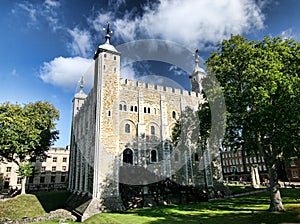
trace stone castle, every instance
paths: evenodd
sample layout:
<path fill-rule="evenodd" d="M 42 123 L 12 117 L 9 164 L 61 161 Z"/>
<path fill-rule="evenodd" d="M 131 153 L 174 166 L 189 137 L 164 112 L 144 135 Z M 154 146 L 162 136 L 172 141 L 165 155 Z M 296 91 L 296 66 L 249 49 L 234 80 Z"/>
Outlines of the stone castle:
<path fill-rule="evenodd" d="M 168 178 L 182 185 L 205 186 L 213 186 L 212 173 L 209 165 L 205 174 L 199 164 L 206 159 L 204 154 L 199 151 L 183 150 L 178 149 L 172 145 L 171 140 L 172 130 L 177 120 L 186 107 L 196 110 L 203 101 L 201 93 L 201 81 L 205 75 L 204 70 L 197 65 L 199 61 L 197 56 L 194 70 L 190 77 L 192 92 L 179 89 L 124 79 L 120 78 L 120 59 L 121 55 L 110 42 L 110 31 L 108 23 L 105 43 L 99 47 L 94 56 L 94 85 L 87 96 L 83 91 L 83 82 L 81 82 L 80 90 L 73 98 L 73 113 L 70 150 L 69 189 L 76 195 L 86 199 L 82 203 L 80 212 L 83 220 L 92 215 L 104 211 L 116 211 L 124 209 L 120 196 L 119 182 L 130 185 L 144 185 Z M 75 203 L 76 199 L 70 199 L 69 203 Z"/>

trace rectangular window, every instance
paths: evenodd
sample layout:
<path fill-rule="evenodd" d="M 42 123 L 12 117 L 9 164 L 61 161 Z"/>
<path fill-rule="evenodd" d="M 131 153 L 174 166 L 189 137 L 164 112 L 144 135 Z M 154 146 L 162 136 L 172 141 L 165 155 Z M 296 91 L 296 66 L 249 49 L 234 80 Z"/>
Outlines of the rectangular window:
<path fill-rule="evenodd" d="M 66 166 L 62 166 L 62 171 L 66 171 Z"/>
<path fill-rule="evenodd" d="M 13 167 L 6 167 L 6 172 L 9 173 L 11 172 L 12 168 Z"/>
<path fill-rule="evenodd" d="M 63 157 L 63 162 L 67 162 L 67 157 Z"/>
<path fill-rule="evenodd" d="M 22 182 L 22 177 L 18 177 L 17 180 L 17 184 L 21 184 Z"/>
<path fill-rule="evenodd" d="M 55 172 L 56 170 L 56 166 L 52 166 L 52 172 Z"/>
<path fill-rule="evenodd" d="M 31 176 L 29 178 L 29 183 L 33 183 L 34 178 L 35 177 Z"/>
<path fill-rule="evenodd" d="M 51 183 L 54 183 L 55 181 L 56 176 L 51 176 Z"/>
<path fill-rule="evenodd" d="M 292 177 L 294 178 L 298 178 L 298 171 L 296 170 L 292 170 Z"/>
<path fill-rule="evenodd" d="M 61 182 L 65 182 L 66 180 L 66 176 L 61 176 Z"/>
<path fill-rule="evenodd" d="M 296 165 L 294 160 L 291 160 L 290 165 L 291 167 L 295 167 Z"/>
<path fill-rule="evenodd" d="M 45 181 L 45 177 L 43 176 L 41 177 L 40 178 L 40 183 L 44 183 Z"/>
<path fill-rule="evenodd" d="M 57 157 L 53 157 L 53 162 L 57 162 Z"/>
<path fill-rule="evenodd" d="M 41 172 L 45 172 L 46 171 L 46 167 L 44 166 L 41 167 Z"/>

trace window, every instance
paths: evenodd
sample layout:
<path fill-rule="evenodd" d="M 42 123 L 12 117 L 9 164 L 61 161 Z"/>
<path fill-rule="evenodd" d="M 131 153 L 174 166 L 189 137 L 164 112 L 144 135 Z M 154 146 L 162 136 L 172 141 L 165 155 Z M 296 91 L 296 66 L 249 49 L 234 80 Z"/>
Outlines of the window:
<path fill-rule="evenodd" d="M 130 108 L 130 111 L 134 112 L 132 111 L 134 111 L 134 107 L 132 105 Z"/>
<path fill-rule="evenodd" d="M 55 172 L 56 170 L 56 166 L 52 166 L 52 172 Z"/>
<path fill-rule="evenodd" d="M 157 162 L 157 151 L 155 150 L 151 150 L 151 156 L 150 161 L 153 162 Z"/>
<path fill-rule="evenodd" d="M 133 153 L 131 149 L 127 148 L 126 148 L 123 153 L 123 163 L 133 164 Z"/>
<path fill-rule="evenodd" d="M 112 57 L 115 59 L 113 60 L 116 60 L 116 56 Z"/>
<path fill-rule="evenodd" d="M 150 115 L 150 108 L 148 106 L 148 112 Z"/>
<path fill-rule="evenodd" d="M 127 111 L 127 107 L 128 106 L 124 105 L 123 106 L 124 111 Z"/>
<path fill-rule="evenodd" d="M 62 171 L 66 171 L 66 166 L 62 166 Z"/>
<path fill-rule="evenodd" d="M 123 107 L 122 104 L 119 104 L 119 110 L 122 110 Z"/>
<path fill-rule="evenodd" d="M 33 183 L 34 177 L 32 176 L 30 176 L 28 181 L 29 183 Z"/>
<path fill-rule="evenodd" d="M 63 162 L 67 162 L 67 157 L 63 157 Z"/>
<path fill-rule="evenodd" d="M 292 177 L 294 178 L 298 178 L 298 171 L 296 170 L 292 170 Z"/>
<path fill-rule="evenodd" d="M 108 57 L 107 56 L 107 54 L 104 54 L 104 58 Z"/>
<path fill-rule="evenodd" d="M 112 116 L 112 114 L 111 110 L 108 110 L 107 112 L 107 116 L 110 117 Z"/>
<path fill-rule="evenodd" d="M 9 173 L 11 172 L 12 168 L 10 167 L 6 167 L 6 172 Z"/>
<path fill-rule="evenodd" d="M 147 113 L 147 109 L 148 108 L 144 107 L 144 113 Z"/>
<path fill-rule="evenodd" d="M 130 125 L 129 124 L 125 124 L 125 133 L 130 133 Z"/>
<path fill-rule="evenodd" d="M 41 177 L 40 178 L 40 183 L 44 183 L 45 181 L 45 177 L 43 176 Z"/>
<path fill-rule="evenodd" d="M 172 118 L 175 119 L 176 119 L 176 112 L 174 110 L 172 113 Z"/>
<path fill-rule="evenodd" d="M 57 162 L 57 157 L 53 157 L 53 162 Z"/>
<path fill-rule="evenodd" d="M 65 182 L 66 178 L 66 176 L 61 176 L 61 182 Z"/>
<path fill-rule="evenodd" d="M 199 157 L 198 153 L 195 153 L 194 155 L 194 159 L 195 161 L 199 161 Z"/>
<path fill-rule="evenodd" d="M 51 176 L 51 183 L 54 183 L 55 181 L 55 176 Z"/>
<path fill-rule="evenodd" d="M 155 135 L 155 128 L 156 127 L 152 126 L 151 125 L 150 130 L 151 135 Z"/>
<path fill-rule="evenodd" d="M 114 67 L 114 71 L 115 73 L 117 69 L 115 68 L 117 67 Z"/>
<path fill-rule="evenodd" d="M 22 177 L 18 177 L 17 180 L 17 184 L 21 184 L 22 182 Z"/>
<path fill-rule="evenodd" d="M 137 112 L 137 106 L 135 106 L 134 109 L 135 112 Z"/>
<path fill-rule="evenodd" d="M 265 165 L 263 165 L 263 169 L 264 171 L 267 170 Z"/>
<path fill-rule="evenodd" d="M 294 160 L 291 160 L 290 165 L 291 167 L 295 167 L 296 165 Z"/>
<path fill-rule="evenodd" d="M 41 172 L 45 172 L 46 171 L 46 167 L 44 166 L 41 167 Z"/>

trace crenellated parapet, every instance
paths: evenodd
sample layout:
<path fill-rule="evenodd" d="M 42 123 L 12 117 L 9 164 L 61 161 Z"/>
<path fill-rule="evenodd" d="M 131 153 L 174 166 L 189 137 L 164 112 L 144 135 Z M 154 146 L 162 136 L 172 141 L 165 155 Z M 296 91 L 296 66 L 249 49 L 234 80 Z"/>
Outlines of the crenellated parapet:
<path fill-rule="evenodd" d="M 183 89 L 175 88 L 167 86 L 153 84 L 151 83 L 147 83 L 139 81 L 120 78 L 119 81 L 119 83 L 121 86 L 136 87 L 137 89 L 152 90 L 159 92 L 163 92 L 172 94 L 186 96 L 190 96 L 198 98 L 200 98 L 203 96 L 197 92 L 184 90 Z"/>

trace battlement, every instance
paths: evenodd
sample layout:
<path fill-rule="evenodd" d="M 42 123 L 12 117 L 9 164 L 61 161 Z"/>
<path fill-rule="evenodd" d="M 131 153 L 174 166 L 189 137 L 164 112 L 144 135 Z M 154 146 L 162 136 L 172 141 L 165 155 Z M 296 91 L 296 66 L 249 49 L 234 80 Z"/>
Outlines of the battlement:
<path fill-rule="evenodd" d="M 123 85 L 135 87 L 142 89 L 147 89 L 152 90 L 169 93 L 186 96 L 199 97 L 202 95 L 200 94 L 192 91 L 182 90 L 183 89 L 168 87 L 170 86 L 157 85 L 150 83 L 146 83 L 139 81 L 132 80 L 121 78 L 119 80 L 120 85 Z"/>

